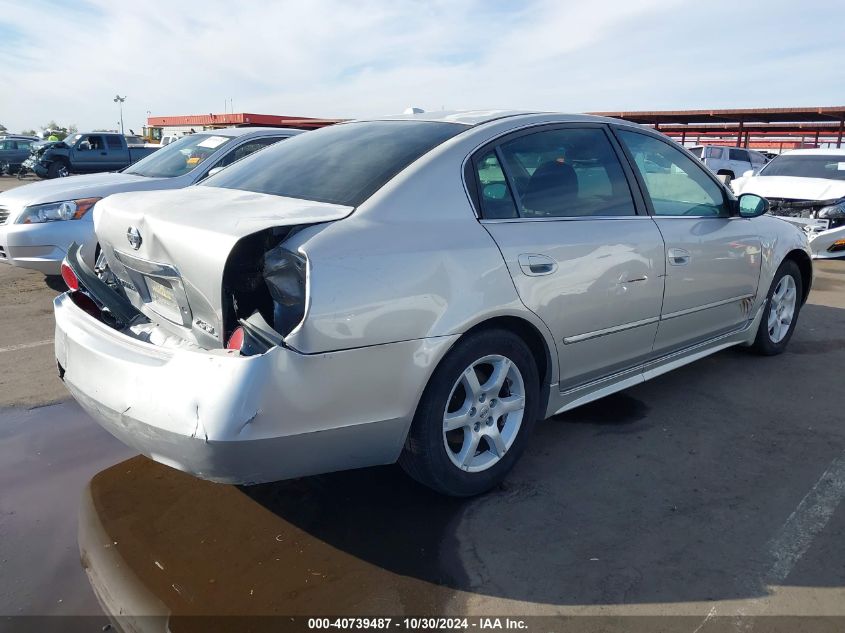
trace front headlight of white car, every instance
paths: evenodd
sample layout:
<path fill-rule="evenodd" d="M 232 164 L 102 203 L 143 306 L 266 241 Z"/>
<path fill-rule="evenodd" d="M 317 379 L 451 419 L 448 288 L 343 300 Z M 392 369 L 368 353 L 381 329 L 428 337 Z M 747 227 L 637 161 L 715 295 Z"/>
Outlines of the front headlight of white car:
<path fill-rule="evenodd" d="M 67 220 L 77 220 L 83 217 L 101 198 L 85 198 L 80 199 L 54 202 L 50 203 L 28 206 L 17 220 L 17 224 L 31 224 Z"/>
<path fill-rule="evenodd" d="M 824 207 L 818 211 L 817 216 L 818 218 L 823 219 L 845 218 L 845 200 L 842 200 L 833 205 Z"/>

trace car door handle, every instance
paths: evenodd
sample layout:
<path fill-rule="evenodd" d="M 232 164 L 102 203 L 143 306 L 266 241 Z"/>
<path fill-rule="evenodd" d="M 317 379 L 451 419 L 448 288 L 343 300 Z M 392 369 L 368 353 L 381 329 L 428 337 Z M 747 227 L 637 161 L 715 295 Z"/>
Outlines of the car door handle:
<path fill-rule="evenodd" d="M 557 264 L 553 258 L 540 254 L 521 254 L 518 258 L 519 265 L 523 273 L 529 276 L 539 276 L 551 274 L 557 270 Z"/>
<path fill-rule="evenodd" d="M 669 264 L 677 266 L 686 265 L 690 264 L 691 257 L 690 253 L 684 249 L 676 248 L 672 248 L 667 251 Z"/>

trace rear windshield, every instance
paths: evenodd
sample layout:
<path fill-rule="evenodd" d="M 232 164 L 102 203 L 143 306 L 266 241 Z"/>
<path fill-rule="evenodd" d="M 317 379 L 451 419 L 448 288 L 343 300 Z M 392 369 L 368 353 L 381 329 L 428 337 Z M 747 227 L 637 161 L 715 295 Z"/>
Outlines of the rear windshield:
<path fill-rule="evenodd" d="M 775 158 L 761 170 L 759 176 L 785 176 L 845 180 L 845 155 L 783 155 Z"/>
<path fill-rule="evenodd" d="M 341 124 L 302 134 L 246 158 L 205 181 L 202 185 L 234 189 L 357 207 L 409 164 L 438 145 L 468 128 L 460 124 L 438 122 L 401 120 L 364 122 Z"/>

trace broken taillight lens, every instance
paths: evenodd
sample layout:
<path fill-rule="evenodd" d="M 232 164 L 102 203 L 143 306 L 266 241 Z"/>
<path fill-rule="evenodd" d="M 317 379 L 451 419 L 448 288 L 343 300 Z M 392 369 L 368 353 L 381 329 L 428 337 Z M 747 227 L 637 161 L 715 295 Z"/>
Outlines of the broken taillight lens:
<path fill-rule="evenodd" d="M 306 302 L 306 284 L 307 266 L 305 258 L 299 254 L 288 250 L 280 245 L 265 254 L 263 271 L 264 279 L 274 303 L 273 328 L 283 336 L 286 336 L 303 320 Z"/>
<path fill-rule="evenodd" d="M 66 261 L 61 264 L 61 275 L 69 290 L 74 291 L 79 290 L 79 281 L 76 275 Z"/>
<path fill-rule="evenodd" d="M 245 337 L 245 331 L 243 327 L 239 325 L 232 333 L 227 343 L 226 348 L 232 350 L 241 351 L 244 345 Z"/>
<path fill-rule="evenodd" d="M 102 319 L 103 315 L 102 311 L 93 299 L 83 292 L 74 291 L 70 293 L 71 300 L 81 309 L 91 316 L 99 320 Z"/>

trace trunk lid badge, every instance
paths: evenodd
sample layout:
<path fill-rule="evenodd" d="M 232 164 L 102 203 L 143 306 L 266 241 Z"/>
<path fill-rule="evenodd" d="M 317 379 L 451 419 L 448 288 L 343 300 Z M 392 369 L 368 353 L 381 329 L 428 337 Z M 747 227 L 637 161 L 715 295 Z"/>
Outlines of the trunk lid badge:
<path fill-rule="evenodd" d="M 142 237 L 139 230 L 135 226 L 130 226 L 127 230 L 126 236 L 128 241 L 130 245 L 134 250 L 138 250 L 143 242 Z"/>

